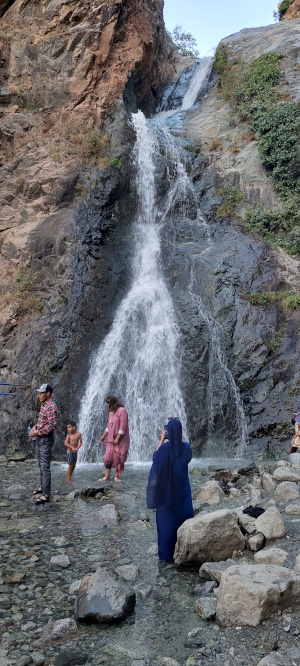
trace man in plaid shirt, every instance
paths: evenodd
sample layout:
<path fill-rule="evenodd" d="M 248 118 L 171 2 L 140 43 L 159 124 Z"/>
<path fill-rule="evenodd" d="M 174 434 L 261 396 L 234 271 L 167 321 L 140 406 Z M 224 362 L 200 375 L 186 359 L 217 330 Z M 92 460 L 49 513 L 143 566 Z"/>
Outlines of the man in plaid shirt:
<path fill-rule="evenodd" d="M 54 443 L 54 432 L 57 424 L 58 410 L 56 405 L 51 398 L 53 390 L 49 384 L 43 384 L 38 390 L 41 407 L 39 417 L 37 423 L 29 433 L 29 437 L 36 437 L 36 456 L 40 471 L 40 486 L 32 492 L 36 497 L 36 504 L 43 504 L 49 502 L 51 487 L 51 472 L 50 468 L 52 447 Z"/>

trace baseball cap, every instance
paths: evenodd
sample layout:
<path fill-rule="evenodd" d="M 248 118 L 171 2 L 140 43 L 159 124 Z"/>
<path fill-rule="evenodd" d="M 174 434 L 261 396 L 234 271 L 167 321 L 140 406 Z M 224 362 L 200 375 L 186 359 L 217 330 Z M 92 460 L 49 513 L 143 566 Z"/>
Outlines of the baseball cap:
<path fill-rule="evenodd" d="M 42 384 L 37 390 L 36 388 L 36 392 L 40 393 L 49 392 L 50 392 L 51 395 L 53 391 L 53 387 L 52 389 L 51 385 L 44 383 L 46 384 Z"/>

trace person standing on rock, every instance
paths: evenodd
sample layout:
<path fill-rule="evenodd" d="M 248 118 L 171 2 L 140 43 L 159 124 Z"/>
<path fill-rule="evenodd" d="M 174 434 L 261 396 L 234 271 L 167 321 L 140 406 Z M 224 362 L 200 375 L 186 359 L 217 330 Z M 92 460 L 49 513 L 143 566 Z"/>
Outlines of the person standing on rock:
<path fill-rule="evenodd" d="M 124 471 L 124 467 L 127 457 L 130 444 L 130 439 L 128 423 L 128 414 L 125 408 L 119 400 L 114 396 L 107 396 L 105 399 L 108 409 L 108 421 L 106 429 L 100 439 L 100 443 L 104 443 L 107 436 L 105 448 L 104 460 L 105 470 L 105 476 L 98 481 L 109 481 L 112 467 L 116 469 L 114 480 L 116 482 L 120 482 L 120 477 Z"/>
<path fill-rule="evenodd" d="M 184 521 L 194 516 L 193 511 L 191 489 L 188 474 L 188 465 L 192 457 L 191 445 L 182 441 L 182 426 L 179 418 L 171 418 L 163 431 L 156 451 L 153 456 L 153 463 L 149 475 L 147 491 L 147 509 L 156 509 L 156 519 L 158 543 L 158 555 L 160 560 L 172 562 L 177 538 L 177 530 Z"/>
<path fill-rule="evenodd" d="M 38 392 L 41 405 L 39 417 L 36 425 L 29 431 L 29 436 L 36 439 L 36 457 L 40 471 L 40 485 L 33 493 L 36 504 L 44 504 L 49 502 L 51 489 L 51 472 L 50 468 L 52 448 L 54 443 L 54 432 L 56 428 L 58 415 L 58 410 L 56 405 L 51 398 L 53 391 L 52 387 L 48 384 L 43 384 L 36 391 Z"/>

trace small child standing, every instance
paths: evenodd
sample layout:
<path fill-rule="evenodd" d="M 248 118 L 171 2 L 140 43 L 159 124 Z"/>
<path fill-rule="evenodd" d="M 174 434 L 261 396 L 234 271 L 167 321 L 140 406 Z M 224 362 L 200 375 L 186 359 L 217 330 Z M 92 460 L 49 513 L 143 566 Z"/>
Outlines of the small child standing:
<path fill-rule="evenodd" d="M 77 453 L 79 449 L 82 445 L 82 435 L 77 431 L 77 427 L 75 421 L 70 421 L 67 427 L 68 434 L 65 441 L 65 445 L 67 448 L 67 461 L 68 465 L 67 474 L 67 482 L 71 484 L 71 478 L 74 470 L 76 466 L 77 458 Z"/>
<path fill-rule="evenodd" d="M 296 422 L 295 423 L 295 434 L 291 442 L 291 448 L 290 453 L 300 452 L 300 423 Z"/>

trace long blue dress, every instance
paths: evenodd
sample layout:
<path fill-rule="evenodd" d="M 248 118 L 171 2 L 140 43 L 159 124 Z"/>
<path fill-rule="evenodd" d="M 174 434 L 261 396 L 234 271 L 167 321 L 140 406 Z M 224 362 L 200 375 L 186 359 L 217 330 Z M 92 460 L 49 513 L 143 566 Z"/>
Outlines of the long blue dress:
<path fill-rule="evenodd" d="M 188 465 L 192 457 L 191 445 L 182 441 L 182 429 L 179 419 L 171 419 L 168 424 L 167 428 L 169 440 L 160 446 L 153 456 L 153 462 L 149 476 L 147 494 L 147 508 L 156 508 L 156 519 L 158 542 L 158 558 L 172 563 L 177 537 L 177 530 L 184 521 L 193 517 L 193 510 L 190 483 L 188 476 Z"/>

